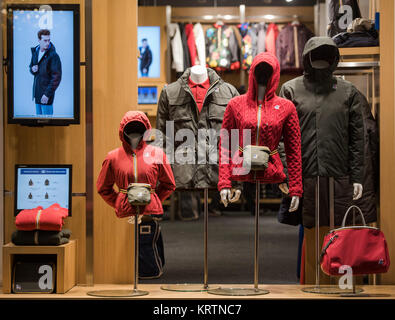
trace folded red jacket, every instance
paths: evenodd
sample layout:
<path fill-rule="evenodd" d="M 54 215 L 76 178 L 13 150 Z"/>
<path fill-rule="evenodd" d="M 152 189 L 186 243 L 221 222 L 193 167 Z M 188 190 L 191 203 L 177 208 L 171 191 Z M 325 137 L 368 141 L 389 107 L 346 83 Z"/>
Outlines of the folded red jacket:
<path fill-rule="evenodd" d="M 64 223 L 64 219 L 68 216 L 68 209 L 62 207 L 56 203 L 45 209 L 43 207 L 39 206 L 33 209 L 26 209 L 21 211 L 16 217 L 15 223 L 18 230 L 25 231 L 39 230 L 56 231 L 61 231 Z"/>

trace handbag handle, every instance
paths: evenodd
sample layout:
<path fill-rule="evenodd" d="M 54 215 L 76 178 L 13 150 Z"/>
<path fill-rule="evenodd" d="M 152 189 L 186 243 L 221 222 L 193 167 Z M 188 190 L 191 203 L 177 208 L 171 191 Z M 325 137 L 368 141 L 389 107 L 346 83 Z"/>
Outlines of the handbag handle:
<path fill-rule="evenodd" d="M 343 217 L 342 225 L 340 226 L 345 227 L 345 225 L 348 213 L 349 213 L 352 208 L 357 208 L 361 216 L 363 225 L 366 226 L 366 222 L 362 212 L 360 208 L 358 206 L 354 205 L 352 205 L 352 207 L 351 205 L 345 214 L 344 219 Z"/>

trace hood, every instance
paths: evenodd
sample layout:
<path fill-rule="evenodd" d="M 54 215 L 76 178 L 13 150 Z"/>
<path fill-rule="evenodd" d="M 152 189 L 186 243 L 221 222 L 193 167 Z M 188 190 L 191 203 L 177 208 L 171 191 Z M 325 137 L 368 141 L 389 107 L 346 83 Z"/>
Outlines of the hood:
<path fill-rule="evenodd" d="M 54 46 L 52 42 L 50 42 L 50 44 L 47 50 L 45 51 L 49 52 L 53 52 L 52 51 L 56 52 L 55 46 Z M 38 45 L 36 46 L 31 48 L 32 52 L 38 51 L 40 47 L 40 45 Z"/>
<path fill-rule="evenodd" d="M 331 78 L 333 73 L 337 67 L 340 57 L 339 51 L 337 46 L 331 38 L 327 37 L 311 37 L 307 42 L 304 48 L 303 57 L 304 75 L 308 78 L 315 80 L 324 80 L 327 78 Z M 323 54 L 327 53 L 331 54 L 325 58 L 331 58 L 331 62 L 329 67 L 325 69 L 316 69 L 312 67 L 310 60 L 310 53 L 314 50 L 319 48 L 321 47 Z M 326 48 L 330 50 L 326 50 Z"/>
<path fill-rule="evenodd" d="M 280 76 L 280 66 L 278 60 L 274 55 L 269 52 L 264 52 L 257 55 L 253 60 L 252 64 L 250 68 L 249 77 L 249 85 L 247 93 L 247 97 L 249 101 L 254 102 L 252 103 L 257 104 L 257 96 L 258 86 L 257 81 L 255 77 L 255 68 L 261 63 L 267 63 L 272 67 L 273 71 L 272 75 L 268 81 L 268 82 L 265 94 L 265 99 L 269 100 L 274 96 L 279 84 Z"/>
<path fill-rule="evenodd" d="M 124 135 L 124 130 L 127 124 L 131 122 L 136 121 L 140 122 L 145 126 L 146 130 L 151 130 L 151 125 L 148 118 L 144 112 L 138 111 L 130 111 L 126 112 L 122 119 L 120 123 L 119 130 L 119 137 L 125 150 L 131 152 L 131 148 L 129 143 L 125 140 Z"/>

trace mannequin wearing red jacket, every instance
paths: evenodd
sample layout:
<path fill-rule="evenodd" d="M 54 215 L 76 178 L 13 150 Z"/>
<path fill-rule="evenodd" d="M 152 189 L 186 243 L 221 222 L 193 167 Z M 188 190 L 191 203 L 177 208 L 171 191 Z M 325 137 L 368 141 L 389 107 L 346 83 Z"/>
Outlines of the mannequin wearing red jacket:
<path fill-rule="evenodd" d="M 116 214 L 119 218 L 136 215 L 136 207 L 129 204 L 125 191 L 130 183 L 136 182 L 134 174 L 136 164 L 137 167 L 138 183 L 148 183 L 156 191 L 151 194 L 151 201 L 148 205 L 140 206 L 139 214 L 159 216 L 163 214 L 162 202 L 175 190 L 175 183 L 173 174 L 164 152 L 159 148 L 148 144 L 143 137 L 144 132 L 151 129 L 151 125 L 147 117 L 143 112 L 137 111 L 129 111 L 124 116 L 120 124 L 119 131 L 119 137 L 123 146 L 111 151 L 110 151 L 103 162 L 102 167 L 97 182 L 97 188 L 98 192 L 107 203 L 115 209 Z M 116 191 L 113 186 L 115 183 L 120 191 Z"/>
<path fill-rule="evenodd" d="M 292 211 L 297 210 L 299 199 L 303 192 L 302 185 L 301 152 L 300 132 L 299 121 L 295 106 L 288 100 L 278 97 L 275 92 L 279 84 L 280 72 L 279 62 L 273 54 L 267 52 L 258 54 L 254 59 L 249 74 L 249 88 L 246 94 L 231 99 L 225 111 L 222 129 L 229 133 L 230 138 L 232 129 L 239 129 L 239 145 L 242 150 L 247 144 L 255 145 L 258 136 L 258 145 L 267 147 L 272 151 L 267 170 L 243 172 L 242 163 L 236 159 L 243 156 L 241 151 L 231 154 L 230 146 L 231 142 L 224 144 L 225 135 L 221 133 L 219 177 L 218 190 L 231 190 L 231 181 L 242 181 L 266 183 L 282 183 L 285 179 L 283 168 L 279 155 L 276 150 L 281 139 L 283 136 L 289 173 L 289 193 L 293 198 L 291 206 Z M 251 129 L 251 142 L 243 141 L 243 129 Z M 259 116 L 260 126 L 257 130 Z"/>

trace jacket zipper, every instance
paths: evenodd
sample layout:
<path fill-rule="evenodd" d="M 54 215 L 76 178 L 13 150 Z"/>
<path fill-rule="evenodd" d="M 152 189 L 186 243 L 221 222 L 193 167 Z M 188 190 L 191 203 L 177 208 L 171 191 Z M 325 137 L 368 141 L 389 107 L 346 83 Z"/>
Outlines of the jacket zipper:
<path fill-rule="evenodd" d="M 261 122 L 262 108 L 262 104 L 260 104 L 258 108 L 257 117 L 257 125 L 256 142 L 256 146 L 260 145 L 259 144 L 259 140 L 260 126 Z"/>
<path fill-rule="evenodd" d="M 195 103 L 195 110 L 197 118 L 199 118 L 199 116 L 197 104 L 193 94 L 190 89 L 188 85 L 187 86 L 188 90 L 187 91 L 191 96 L 193 100 Z M 219 82 L 219 79 L 218 79 L 211 85 L 210 86 L 206 93 L 205 97 L 204 98 L 203 103 L 202 105 L 204 106 L 205 101 L 207 97 L 211 94 L 210 90 Z"/>
<path fill-rule="evenodd" d="M 134 173 L 134 182 L 137 183 L 138 183 L 138 175 L 137 162 L 137 158 L 135 153 L 132 154 L 133 159 Z M 135 219 L 135 223 L 137 223 L 138 217 L 139 213 L 140 215 L 140 210 L 139 206 L 136 206 L 136 209 L 137 215 Z"/>

